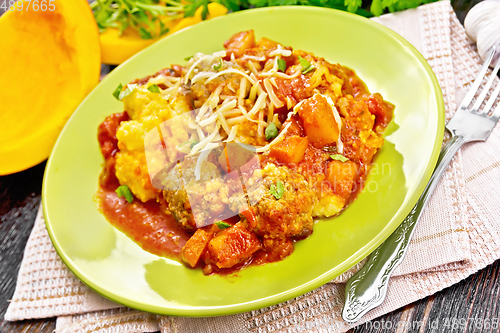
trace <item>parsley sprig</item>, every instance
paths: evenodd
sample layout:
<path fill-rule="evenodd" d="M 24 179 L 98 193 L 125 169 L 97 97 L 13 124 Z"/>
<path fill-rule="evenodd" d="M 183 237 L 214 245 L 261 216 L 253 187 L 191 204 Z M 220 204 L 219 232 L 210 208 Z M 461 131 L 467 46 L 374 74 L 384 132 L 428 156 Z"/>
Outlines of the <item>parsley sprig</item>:
<path fill-rule="evenodd" d="M 90 4 L 93 11 L 98 27 L 102 31 L 108 28 L 118 28 L 120 37 L 127 27 L 131 27 L 138 31 L 142 39 L 149 39 L 161 36 L 170 30 L 165 26 L 164 21 L 172 20 L 183 17 L 185 12 L 185 6 L 180 2 L 173 0 L 162 0 L 162 4 L 157 0 L 96 0 Z"/>
<path fill-rule="evenodd" d="M 364 2 L 360 0 L 187 0 L 183 1 L 177 0 L 95 0 L 90 4 L 96 20 L 101 31 L 107 28 L 118 28 L 121 35 L 126 28 L 131 27 L 138 31 L 142 38 L 147 39 L 158 37 L 168 32 L 168 28 L 164 24 L 165 20 L 172 20 L 180 18 L 193 16 L 199 8 L 202 8 L 201 16 L 203 20 L 209 15 L 208 5 L 213 2 L 218 2 L 227 8 L 230 13 L 251 8 L 296 5 L 302 5 L 332 8 L 351 12 L 367 17 L 378 16 L 386 12 L 393 12 L 417 7 L 422 4 L 438 1 L 436 0 L 369 0 Z"/>

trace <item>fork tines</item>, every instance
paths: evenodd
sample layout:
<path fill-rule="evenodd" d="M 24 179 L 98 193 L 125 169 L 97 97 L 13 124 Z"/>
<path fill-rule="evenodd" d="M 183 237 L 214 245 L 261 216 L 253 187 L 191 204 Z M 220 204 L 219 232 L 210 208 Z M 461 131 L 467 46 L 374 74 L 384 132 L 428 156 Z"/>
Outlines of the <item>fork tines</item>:
<path fill-rule="evenodd" d="M 495 79 L 500 67 L 500 43 L 491 48 L 487 58 L 477 75 L 476 79 L 460 105 L 459 109 L 465 110 L 473 113 L 477 113 L 486 115 L 488 114 L 500 92 L 500 83 L 496 87 L 482 110 L 480 108 L 484 101 Z M 468 108 L 482 83 L 489 66 L 494 61 L 496 61 L 494 68 L 482 91 L 476 100 L 472 108 Z M 492 114 L 491 117 L 496 118 L 500 118 L 500 102 L 496 109 Z"/>

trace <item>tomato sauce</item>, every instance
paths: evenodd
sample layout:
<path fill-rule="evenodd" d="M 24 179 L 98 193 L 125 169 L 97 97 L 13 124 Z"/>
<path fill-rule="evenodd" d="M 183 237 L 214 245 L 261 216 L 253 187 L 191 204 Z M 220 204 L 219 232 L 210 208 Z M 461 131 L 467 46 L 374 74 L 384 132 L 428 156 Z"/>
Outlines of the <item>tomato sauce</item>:
<path fill-rule="evenodd" d="M 180 254 L 183 247 L 191 235 L 182 229 L 172 216 L 163 212 L 159 203 L 152 200 L 144 203 L 136 199 L 132 203 L 128 203 L 123 197 L 119 198 L 115 191 L 119 184 L 114 171 L 114 157 L 118 149 L 117 145 L 116 132 L 120 122 L 129 119 L 125 112 L 108 116 L 98 129 L 98 139 L 106 164 L 100 179 L 100 187 L 97 194 L 99 201 L 100 210 L 109 222 L 133 240 L 145 250 L 156 255 L 180 260 Z"/>
<path fill-rule="evenodd" d="M 180 260 L 180 255 L 182 248 L 191 235 L 187 233 L 182 229 L 171 215 L 167 215 L 161 211 L 159 204 L 153 201 L 143 203 L 137 200 L 130 204 L 123 198 L 119 198 L 113 188 L 101 188 L 98 193 L 100 208 L 107 220 L 114 226 L 123 232 L 145 250 L 156 255 L 170 258 Z"/>

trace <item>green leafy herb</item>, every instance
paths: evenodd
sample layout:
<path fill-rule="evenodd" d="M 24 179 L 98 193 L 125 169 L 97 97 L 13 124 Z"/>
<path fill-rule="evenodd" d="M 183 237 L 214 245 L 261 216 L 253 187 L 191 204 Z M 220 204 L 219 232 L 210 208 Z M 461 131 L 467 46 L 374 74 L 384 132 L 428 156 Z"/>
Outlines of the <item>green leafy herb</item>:
<path fill-rule="evenodd" d="M 150 92 L 157 93 L 161 93 L 161 91 L 158 85 L 154 84 L 152 85 L 147 88 Z"/>
<path fill-rule="evenodd" d="M 333 160 L 337 160 L 343 162 L 345 162 L 349 160 L 349 159 L 340 154 L 333 154 L 335 155 L 330 155 L 330 158 Z"/>
<path fill-rule="evenodd" d="M 315 69 L 315 66 L 310 63 L 310 62 L 303 58 L 299 56 L 299 62 L 302 68 L 302 74 L 305 74 Z"/>
<path fill-rule="evenodd" d="M 126 185 L 121 185 L 114 191 L 117 193 L 118 197 L 126 197 L 124 198 L 128 201 L 126 202 L 132 203 L 133 201 L 133 196 L 128 186 Z"/>
<path fill-rule="evenodd" d="M 274 138 L 278 136 L 278 130 L 276 126 L 272 121 L 266 128 L 265 130 L 265 134 L 266 140 L 274 139 Z"/>
<path fill-rule="evenodd" d="M 183 59 L 186 61 L 189 61 L 192 57 L 193 59 L 193 56 L 189 56 Z"/>
<path fill-rule="evenodd" d="M 126 90 L 121 91 L 119 95 L 118 99 L 121 100 L 132 93 L 137 87 L 139 85 L 135 84 L 128 84 L 125 89 Z"/>
<path fill-rule="evenodd" d="M 120 37 L 124 31 L 130 27 L 136 30 L 144 40 L 158 37 L 163 35 L 170 30 L 164 25 L 166 21 L 174 20 L 184 16 L 185 7 L 180 1 L 172 0 L 164 0 L 161 5 L 158 0 L 95 0 L 90 5 L 99 28 L 102 31 L 108 28 L 115 28 L 119 30 Z"/>
<path fill-rule="evenodd" d="M 123 87 L 124 86 L 120 83 L 113 93 L 113 95 L 117 100 L 121 100 L 120 99 L 119 97 Z"/>
<path fill-rule="evenodd" d="M 151 33 L 149 31 L 142 27 L 139 27 L 139 33 L 142 39 L 152 39 L 153 37 Z"/>
<path fill-rule="evenodd" d="M 393 12 L 413 8 L 426 3 L 434 2 L 437 0 L 373 0 L 369 1 L 355 0 L 252 0 L 244 1 L 240 1 L 240 10 L 250 7 L 266 7 L 292 5 L 302 5 L 323 7 L 352 12 L 365 17 L 378 16 L 386 12 Z M 222 4 L 226 5 L 223 1 Z"/>
<path fill-rule="evenodd" d="M 231 227 L 231 225 L 223 221 L 217 221 L 219 222 L 215 222 L 216 226 L 220 229 L 225 229 Z"/>
<path fill-rule="evenodd" d="M 120 37 L 128 27 L 136 30 L 143 39 L 155 38 L 163 35 L 169 31 L 164 23 L 183 17 L 192 17 L 198 9 L 202 8 L 201 15 L 203 20 L 209 15 L 208 5 L 213 2 L 219 3 L 226 7 L 230 13 L 256 7 L 265 7 L 295 5 L 301 5 L 331 8 L 352 12 L 365 17 L 378 16 L 384 13 L 398 11 L 416 7 L 422 4 L 433 2 L 438 0 L 369 0 L 365 1 L 359 0 L 188 0 L 184 1 L 174 0 L 94 0 L 91 5 L 97 24 L 101 32 L 108 28 L 118 28 Z"/>
<path fill-rule="evenodd" d="M 280 58 L 276 61 L 278 61 L 278 69 L 283 72 L 285 72 L 287 67 L 286 64 L 285 60 L 284 60 Z"/>
<path fill-rule="evenodd" d="M 207 0 L 187 0 L 187 4 L 185 6 L 185 17 L 193 17 L 197 9 L 201 7 L 203 8 L 201 14 L 203 20 L 205 20 L 209 14 L 208 5 L 208 4 L 213 1 Z"/>
<path fill-rule="evenodd" d="M 278 180 L 275 187 L 274 183 L 272 186 L 271 184 L 270 190 L 269 192 L 278 200 L 282 198 L 284 193 L 284 184 L 280 181 Z"/>
<path fill-rule="evenodd" d="M 222 59 L 220 59 L 220 63 L 218 65 L 214 65 L 213 68 L 214 70 L 218 70 L 222 67 L 223 61 L 222 63 Z"/>

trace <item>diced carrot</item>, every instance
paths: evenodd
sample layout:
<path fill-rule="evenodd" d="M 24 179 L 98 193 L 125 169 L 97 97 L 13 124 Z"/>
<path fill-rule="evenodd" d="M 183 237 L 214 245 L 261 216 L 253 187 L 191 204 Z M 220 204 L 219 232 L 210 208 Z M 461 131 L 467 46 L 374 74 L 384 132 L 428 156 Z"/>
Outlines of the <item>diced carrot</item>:
<path fill-rule="evenodd" d="M 303 158 L 306 150 L 308 146 L 309 141 L 307 137 L 301 137 L 296 135 L 292 135 L 294 136 L 287 137 L 280 142 L 274 145 L 270 148 L 269 156 L 276 158 L 279 162 L 287 164 L 300 162 Z"/>
<path fill-rule="evenodd" d="M 209 259 L 205 261 L 214 262 L 219 268 L 229 268 L 249 258 L 257 251 L 262 248 L 259 239 L 254 234 L 247 230 L 243 223 L 240 222 L 235 225 L 218 233 L 215 237 L 211 239 L 208 245 Z"/>
<path fill-rule="evenodd" d="M 334 192 L 342 197 L 347 198 L 351 193 L 357 177 L 358 173 L 358 165 L 351 161 L 342 162 L 337 160 L 333 160 L 328 163 L 327 170 L 327 179 L 330 183 Z"/>
<path fill-rule="evenodd" d="M 303 126 L 307 136 L 314 147 L 321 148 L 327 144 L 331 144 L 337 141 L 339 136 L 339 128 L 333 115 L 331 107 L 327 101 L 326 98 L 318 94 L 316 94 L 302 103 L 298 110 L 299 115 L 303 122 Z"/>
<path fill-rule="evenodd" d="M 182 257 L 183 261 L 187 263 L 192 267 L 196 266 L 201 256 L 206 249 L 209 242 L 212 238 L 214 233 L 209 231 L 208 232 L 199 228 L 189 239 L 186 243 L 182 249 Z"/>

